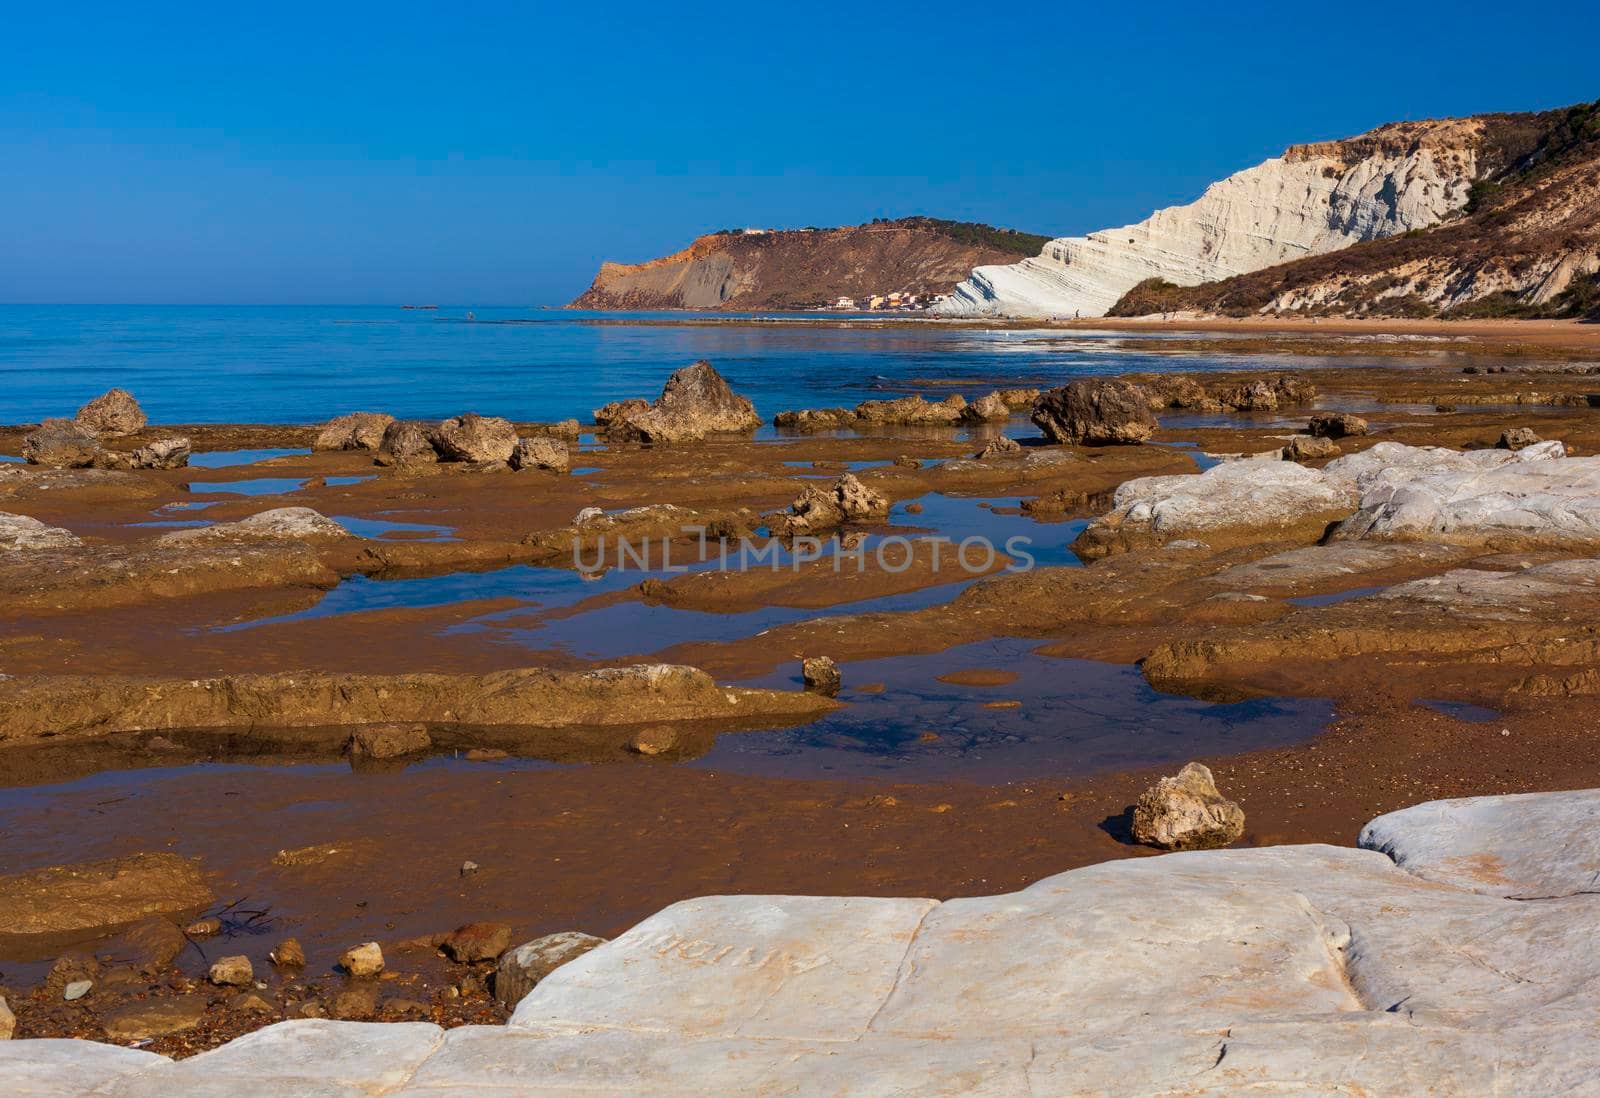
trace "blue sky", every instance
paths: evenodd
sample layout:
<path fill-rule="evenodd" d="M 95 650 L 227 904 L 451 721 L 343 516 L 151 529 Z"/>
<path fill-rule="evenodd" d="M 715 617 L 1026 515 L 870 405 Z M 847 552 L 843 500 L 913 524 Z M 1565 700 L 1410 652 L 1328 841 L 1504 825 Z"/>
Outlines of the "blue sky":
<path fill-rule="evenodd" d="M 1543 5 L 1528 19 L 1498 3 L 1430 7 L 1291 5 L 1023 5 L 406 4 L 12 5 L 0 46 L 0 302 L 560 304 L 584 289 L 600 259 L 639 260 L 677 249 L 698 233 L 723 226 L 837 224 L 914 213 L 978 220 L 1059 235 L 1134 221 L 1294 142 L 1341 137 L 1393 119 L 1550 107 L 1600 97 L 1591 5 Z"/>

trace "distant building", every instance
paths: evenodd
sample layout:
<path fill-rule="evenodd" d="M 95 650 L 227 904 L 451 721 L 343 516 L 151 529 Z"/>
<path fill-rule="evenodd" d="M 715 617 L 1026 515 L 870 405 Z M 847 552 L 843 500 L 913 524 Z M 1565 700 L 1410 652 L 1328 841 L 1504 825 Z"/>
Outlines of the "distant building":
<path fill-rule="evenodd" d="M 856 300 L 852 297 L 842 296 L 837 299 L 834 307 L 841 310 L 855 310 L 857 306 Z"/>

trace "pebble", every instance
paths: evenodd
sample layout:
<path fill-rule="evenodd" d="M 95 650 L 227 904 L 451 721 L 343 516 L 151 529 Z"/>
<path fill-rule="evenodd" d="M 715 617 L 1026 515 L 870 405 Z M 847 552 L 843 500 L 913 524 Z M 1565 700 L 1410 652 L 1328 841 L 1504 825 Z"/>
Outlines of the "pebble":
<path fill-rule="evenodd" d="M 281 967 L 304 967 L 306 960 L 303 948 L 296 938 L 289 938 L 280 943 L 269 955 L 269 960 Z"/>
<path fill-rule="evenodd" d="M 480 868 L 479 864 L 470 860 L 465 860 L 462 864 L 459 870 L 459 875 L 465 877 L 471 874 L 478 872 Z"/>
<path fill-rule="evenodd" d="M 208 937 L 213 936 L 220 932 L 222 927 L 221 920 L 216 917 L 206 917 L 189 924 L 183 932 L 190 937 Z"/>
<path fill-rule="evenodd" d="M 67 1001 L 74 1001 L 87 995 L 94 985 L 91 980 L 82 979 L 68 983 L 64 989 L 63 998 Z"/>
<path fill-rule="evenodd" d="M 348 949 L 340 958 L 340 966 L 354 978 L 367 978 L 376 976 L 384 969 L 384 960 L 380 946 L 375 942 L 370 942 Z"/>
<path fill-rule="evenodd" d="M 240 987 L 250 985 L 254 976 L 252 963 L 247 956 L 235 955 L 222 958 L 211 965 L 207 977 L 214 985 Z"/>

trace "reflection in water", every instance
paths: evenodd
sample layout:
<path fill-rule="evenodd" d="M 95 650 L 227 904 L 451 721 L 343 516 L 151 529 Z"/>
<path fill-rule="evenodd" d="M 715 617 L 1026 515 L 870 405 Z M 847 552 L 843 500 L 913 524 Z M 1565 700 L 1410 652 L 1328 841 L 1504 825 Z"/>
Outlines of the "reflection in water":
<path fill-rule="evenodd" d="M 875 777 L 911 781 L 962 779 L 988 783 L 1035 778 L 1066 778 L 1144 765 L 1176 765 L 1188 760 L 1306 741 L 1333 719 L 1332 703 L 1317 699 L 1276 698 L 1217 704 L 1155 692 L 1135 666 L 1035 655 L 1036 641 L 1004 638 L 963 646 L 936 655 L 895 657 L 844 664 L 846 708 L 798 728 L 722 736 L 712 751 L 694 764 L 714 769 L 786 777 Z M 1002 686 L 957 686 L 937 681 L 937 676 L 972 667 L 1017 672 L 1017 680 Z M 800 686 L 797 667 L 745 684 L 789 688 Z M 867 684 L 883 684 L 882 692 L 862 691 Z M 1021 703 L 993 709 L 987 703 Z"/>
<path fill-rule="evenodd" d="M 294 456 L 309 456 L 312 451 L 303 449 L 247 449 L 241 450 L 204 452 L 191 454 L 188 463 L 190 467 L 203 468 L 220 468 L 251 464 L 275 458 Z"/>

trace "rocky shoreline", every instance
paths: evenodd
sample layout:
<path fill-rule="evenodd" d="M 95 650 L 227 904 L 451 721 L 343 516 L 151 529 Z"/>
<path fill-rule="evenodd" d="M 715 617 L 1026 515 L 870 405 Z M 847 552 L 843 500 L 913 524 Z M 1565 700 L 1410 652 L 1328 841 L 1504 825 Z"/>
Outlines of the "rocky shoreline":
<path fill-rule="evenodd" d="M 153 873 L 153 905 L 84 919 L 21 903 L 0 936 L 0 983 L 20 1037 L 139 1041 L 180 1058 L 288 1018 L 298 1040 L 341 1048 L 505 1021 L 487 958 L 462 963 L 441 948 L 452 927 L 497 923 L 508 944 L 577 931 L 612 939 L 673 901 L 720 893 L 983 897 L 1151 849 L 1134 802 L 1177 765 L 1097 764 L 1018 774 L 1004 784 L 898 779 L 894 767 L 921 754 L 998 754 L 967 727 L 979 713 L 1020 744 L 1044 743 L 1012 667 L 950 662 L 952 651 L 1022 637 L 1042 659 L 1129 665 L 1155 690 L 1214 702 L 1325 698 L 1336 719 L 1288 744 L 1203 755 L 1231 810 L 1200 812 L 1245 849 L 1218 856 L 1279 896 L 1320 873 L 1408 896 L 1426 858 L 1380 828 L 1367 833 L 1406 873 L 1367 853 L 1276 851 L 1283 843 L 1349 843 L 1364 819 L 1433 798 L 1600 785 L 1600 753 L 1584 735 L 1600 669 L 1594 638 L 1600 385 L 1572 361 L 1455 350 L 1444 360 L 1096 379 L 1037 394 L 972 386 L 839 409 L 786 409 L 770 431 L 707 363 L 680 370 L 661 395 L 609 404 L 589 424 L 518 424 L 470 413 L 423 425 L 371 414 L 317 427 L 150 427 L 114 397 L 80 420 L 0 429 L 0 450 L 36 459 L 0 468 L 0 591 L 14 611 L 0 626 L 0 812 L 18 838 L 0 858 L 0 895 L 56 897 L 62 877 Z M 865 705 L 884 687 L 866 671 L 883 659 L 919 659 L 926 695 L 960 684 L 945 721 L 907 714 L 886 749 L 882 781 L 804 769 L 806 728 Z M 1042 559 L 1020 568 L 1020 551 L 961 567 L 927 539 L 1027 535 Z M 1230 1044 L 1229 1059 L 1304 1081 L 1311 1068 L 1272 1044 Z M 371 940 L 389 961 L 372 997 L 336 964 L 343 951 Z M 666 1079 L 713 1061 L 657 1061 L 659 1040 L 614 1051 Z M 137 1003 L 185 1024 L 165 1037 L 123 1037 Z M 106 1054 L 131 1094 L 176 1069 Z M 283 451 L 235 466 L 191 467 L 188 455 L 247 448 Z M 752 545 L 782 562 L 740 570 L 717 563 L 722 544 Z M 370 1039 L 317 1017 L 417 1019 Z M 714 942 L 726 916 L 713 904 L 672 933 Z M 1175 874 L 1164 857 L 1071 872 Z M 741 757 L 789 729 L 800 736 L 748 773 Z M 291 936 L 312 963 L 291 973 L 267 956 Z M 135 929 L 171 953 L 148 970 L 127 936 Z M 245 983 L 213 981 L 212 965 L 238 956 L 251 967 Z M 993 1052 L 997 1093 L 1016 1088 L 1006 1040 Z M 423 1077 L 352 1076 L 352 1086 L 422 1087 Z M 1181 1041 L 1149 1061 L 1175 1073 L 1195 1050 Z M 579 999 L 564 999 L 538 1026 L 569 1027 Z M 552 1031 L 541 1055 L 594 1056 Z M 1486 866 L 1481 838 L 1447 856 Z M 869 753 L 834 730 L 828 750 Z M 911 548 L 903 564 L 882 552 L 899 537 Z M 221 936 L 184 933 L 210 916 Z M 488 1039 L 470 1028 L 443 1049 Z M 756 1031 L 689 1036 L 742 1042 Z M 1465 1039 L 1447 1026 L 1427 1048 Z"/>

